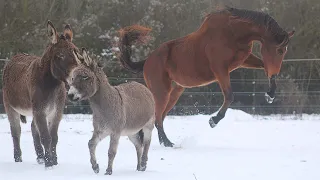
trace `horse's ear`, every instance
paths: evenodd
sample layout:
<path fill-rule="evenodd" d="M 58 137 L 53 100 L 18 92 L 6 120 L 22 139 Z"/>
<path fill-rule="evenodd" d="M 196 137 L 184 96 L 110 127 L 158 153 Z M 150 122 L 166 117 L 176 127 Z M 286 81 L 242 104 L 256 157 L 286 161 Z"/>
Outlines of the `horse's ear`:
<path fill-rule="evenodd" d="M 58 40 L 58 37 L 57 32 L 51 21 L 48 20 L 47 25 L 47 32 L 50 39 L 52 43 L 52 44 L 56 44 Z"/>
<path fill-rule="evenodd" d="M 82 56 L 84 60 L 84 62 L 85 62 L 87 66 L 91 66 L 93 62 L 92 63 L 92 59 L 88 56 L 86 48 L 83 47 L 82 50 Z"/>
<path fill-rule="evenodd" d="M 295 32 L 295 30 L 293 30 L 289 32 L 288 33 L 289 38 L 292 38 Z"/>
<path fill-rule="evenodd" d="M 70 25 L 68 24 L 67 24 L 64 29 L 64 36 L 65 36 L 67 40 L 72 41 L 73 39 L 73 33 Z"/>

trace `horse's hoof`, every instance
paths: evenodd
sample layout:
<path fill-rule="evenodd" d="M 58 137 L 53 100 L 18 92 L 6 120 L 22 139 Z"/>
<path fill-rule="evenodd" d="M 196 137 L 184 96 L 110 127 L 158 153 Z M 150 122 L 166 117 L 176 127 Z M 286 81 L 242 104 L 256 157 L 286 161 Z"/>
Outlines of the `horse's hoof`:
<path fill-rule="evenodd" d="M 112 175 L 112 170 L 111 169 L 107 169 L 105 175 Z"/>
<path fill-rule="evenodd" d="M 36 159 L 38 164 L 44 164 L 45 162 L 44 158 L 40 157 L 39 157 Z"/>
<path fill-rule="evenodd" d="M 273 97 L 270 97 L 268 93 L 265 93 L 265 97 L 266 101 L 270 104 L 272 103 L 275 97 L 271 98 Z"/>
<path fill-rule="evenodd" d="M 211 128 L 213 128 L 217 126 L 218 125 L 214 122 L 214 118 L 216 117 L 211 117 L 209 121 L 209 124 Z"/>
<path fill-rule="evenodd" d="M 166 141 L 164 141 L 163 144 L 165 147 L 173 147 L 174 145 L 174 143 L 173 143 L 168 140 Z"/>
<path fill-rule="evenodd" d="M 20 156 L 21 157 L 16 157 L 14 158 L 15 162 L 22 162 L 22 157 Z"/>
<path fill-rule="evenodd" d="M 94 172 L 94 173 L 98 174 L 99 172 L 99 165 L 97 164 L 95 165 L 93 165 L 92 168 Z"/>

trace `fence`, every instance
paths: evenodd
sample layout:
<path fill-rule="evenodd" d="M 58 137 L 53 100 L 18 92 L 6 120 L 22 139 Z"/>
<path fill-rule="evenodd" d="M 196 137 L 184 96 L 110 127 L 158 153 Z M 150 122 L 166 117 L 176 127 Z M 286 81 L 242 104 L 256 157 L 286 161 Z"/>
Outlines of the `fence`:
<path fill-rule="evenodd" d="M 237 74 L 232 77 L 231 82 L 234 92 L 234 101 L 229 108 L 233 108 L 242 110 L 252 114 L 269 114 L 274 113 L 289 114 L 312 113 L 317 113 L 320 106 L 317 101 L 320 96 L 320 91 L 317 90 L 318 85 L 320 85 L 320 79 L 313 79 L 309 78 L 305 79 L 277 79 L 278 89 L 274 103 L 270 104 L 267 103 L 264 98 L 264 94 L 268 89 L 268 79 L 264 75 L 263 70 L 247 70 L 252 72 L 254 78 L 250 79 L 244 78 L 236 78 Z M 196 88 L 186 89 L 175 106 L 169 113 L 172 115 L 188 115 L 201 113 L 205 114 L 209 114 L 217 111 L 223 102 L 223 96 L 217 83 L 214 83 L 210 85 Z M 87 101 L 76 104 L 67 103 L 65 109 L 65 113 L 92 113 Z M 144 83 L 143 78 L 132 78 L 110 77 L 109 78 L 110 83 L 114 85 L 129 81 L 136 81 Z M 286 59 L 283 64 L 300 62 L 313 61 L 318 61 L 319 59 Z M 300 84 L 306 84 L 307 82 L 309 86 L 314 86 L 312 91 L 299 89 Z M 4 113 L 1 95 L 0 113 Z M 0 61 L 7 61 L 7 59 L 0 59 Z"/>

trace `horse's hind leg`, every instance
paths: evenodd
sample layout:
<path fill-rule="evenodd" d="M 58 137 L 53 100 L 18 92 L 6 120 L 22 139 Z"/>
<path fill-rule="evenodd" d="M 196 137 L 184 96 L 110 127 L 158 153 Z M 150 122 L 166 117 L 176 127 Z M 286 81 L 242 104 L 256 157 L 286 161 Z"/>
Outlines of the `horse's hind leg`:
<path fill-rule="evenodd" d="M 162 79 L 162 83 L 158 83 L 157 81 L 154 81 L 154 84 L 151 85 L 151 91 L 153 92 L 155 101 L 155 116 L 156 120 L 155 121 L 155 125 L 158 131 L 158 135 L 160 144 L 162 144 L 163 143 L 165 147 L 173 147 L 174 144 L 168 139 L 164 130 L 163 123 L 164 117 L 163 119 L 163 114 L 166 108 L 169 101 L 169 97 L 172 89 L 170 80 L 169 78 L 164 81 Z"/>
<path fill-rule="evenodd" d="M 143 140 L 144 134 L 142 130 L 141 129 L 138 133 L 130 136 L 128 136 L 130 141 L 134 144 L 136 150 L 137 156 L 137 170 L 140 171 L 141 171 L 141 160 L 143 148 Z"/>
<path fill-rule="evenodd" d="M 37 161 L 39 164 L 43 164 L 44 162 L 44 153 L 43 148 L 41 144 L 40 137 L 38 130 L 35 124 L 34 119 L 31 124 L 31 129 L 34 143 L 34 147 L 36 152 L 37 157 Z"/>
<path fill-rule="evenodd" d="M 229 73 L 220 73 L 222 74 L 217 74 L 216 76 L 224 96 L 224 100 L 223 104 L 220 109 L 216 116 L 211 117 L 209 121 L 209 123 L 212 128 L 216 126 L 219 122 L 219 121 L 225 117 L 225 114 L 230 105 L 233 101 L 233 97 L 234 98 L 230 82 L 230 77 Z"/>
<path fill-rule="evenodd" d="M 20 122 L 20 114 L 8 105 L 5 104 L 6 111 L 10 125 L 11 133 L 13 141 L 14 149 L 14 158 L 15 162 L 22 162 L 22 158 L 21 156 L 22 154 L 20 146 L 21 129 Z"/>
<path fill-rule="evenodd" d="M 177 102 L 179 98 L 184 91 L 184 88 L 178 85 L 175 85 L 175 86 L 171 93 L 170 94 L 170 98 L 165 110 L 162 115 L 162 119 L 164 119 L 161 121 L 164 121 L 165 118 L 168 113 L 174 106 Z"/>

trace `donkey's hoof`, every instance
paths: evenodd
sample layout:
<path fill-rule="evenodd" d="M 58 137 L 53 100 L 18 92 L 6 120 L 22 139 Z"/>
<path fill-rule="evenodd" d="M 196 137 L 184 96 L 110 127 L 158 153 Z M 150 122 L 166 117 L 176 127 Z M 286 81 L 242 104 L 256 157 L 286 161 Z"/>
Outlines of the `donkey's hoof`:
<path fill-rule="evenodd" d="M 21 156 L 19 157 L 14 157 L 15 162 L 22 162 L 22 157 Z"/>
<path fill-rule="evenodd" d="M 98 174 L 100 169 L 99 170 L 99 165 L 97 164 L 95 165 L 93 165 L 92 168 L 94 172 L 94 173 Z"/>
<path fill-rule="evenodd" d="M 107 169 L 105 175 L 112 175 L 112 169 Z"/>
<path fill-rule="evenodd" d="M 145 171 L 147 167 L 145 166 L 147 165 L 141 165 L 137 167 L 137 171 Z"/>
<path fill-rule="evenodd" d="M 46 160 L 45 158 L 45 167 L 48 168 L 52 167 L 54 165 L 52 160 L 50 159 L 51 160 Z"/>
<path fill-rule="evenodd" d="M 55 167 L 51 166 L 47 166 L 49 167 L 45 166 L 45 170 L 51 170 Z"/>
<path fill-rule="evenodd" d="M 266 101 L 270 104 L 272 103 L 275 97 L 271 97 L 268 93 L 265 93 L 265 97 Z"/>
<path fill-rule="evenodd" d="M 43 157 L 39 157 L 36 159 L 38 164 L 44 164 L 45 162 L 45 161 Z"/>
<path fill-rule="evenodd" d="M 53 160 L 53 165 L 58 165 L 58 162 L 56 157 L 54 158 L 53 158 L 52 162 Z"/>

